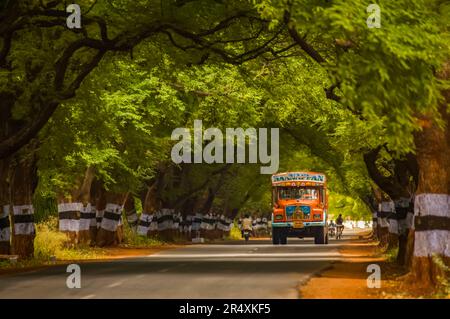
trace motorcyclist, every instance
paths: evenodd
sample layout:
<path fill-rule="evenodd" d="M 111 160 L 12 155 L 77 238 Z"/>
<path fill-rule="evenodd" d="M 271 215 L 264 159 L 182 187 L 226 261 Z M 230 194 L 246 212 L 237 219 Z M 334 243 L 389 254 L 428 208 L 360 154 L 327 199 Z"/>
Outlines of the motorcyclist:
<path fill-rule="evenodd" d="M 336 225 L 333 220 L 331 220 L 328 227 L 329 229 L 329 235 L 331 236 L 335 236 L 336 230 Z"/>
<path fill-rule="evenodd" d="M 252 220 L 248 214 L 247 214 L 242 221 L 242 237 L 244 237 L 244 231 L 248 230 L 248 231 L 252 232 L 253 230 L 253 224 Z"/>

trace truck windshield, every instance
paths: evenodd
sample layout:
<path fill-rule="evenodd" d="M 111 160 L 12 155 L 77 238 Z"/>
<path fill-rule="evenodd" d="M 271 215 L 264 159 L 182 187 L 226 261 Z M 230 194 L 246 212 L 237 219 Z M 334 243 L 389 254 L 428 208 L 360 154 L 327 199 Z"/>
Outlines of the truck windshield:
<path fill-rule="evenodd" d="M 319 192 L 318 188 L 302 187 L 278 187 L 278 199 L 285 200 L 315 200 L 319 199 Z"/>

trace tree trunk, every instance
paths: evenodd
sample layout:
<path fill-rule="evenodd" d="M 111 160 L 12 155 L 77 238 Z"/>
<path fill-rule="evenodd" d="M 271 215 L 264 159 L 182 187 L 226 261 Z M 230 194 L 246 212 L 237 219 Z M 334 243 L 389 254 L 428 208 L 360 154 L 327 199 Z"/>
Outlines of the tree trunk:
<path fill-rule="evenodd" d="M 411 269 L 412 268 L 412 264 L 414 252 L 414 247 L 415 235 L 414 231 L 413 226 L 409 229 L 407 236 L 407 240 L 406 244 L 404 261 L 404 265 L 407 269 Z"/>
<path fill-rule="evenodd" d="M 10 173 L 8 160 L 0 160 L 0 254 L 10 254 L 11 246 L 10 244 L 11 240 L 10 213 L 9 184 L 9 178 Z"/>
<path fill-rule="evenodd" d="M 377 224 L 378 230 L 378 239 L 379 237 L 380 246 L 385 247 L 389 244 L 389 237 L 390 237 L 388 217 L 388 216 L 395 211 L 394 203 L 386 198 L 380 203 L 379 207 Z"/>
<path fill-rule="evenodd" d="M 97 234 L 96 243 L 100 247 L 116 245 L 120 243 L 123 235 L 121 233 L 121 223 L 122 213 L 125 202 L 127 198 L 127 193 L 120 193 L 106 192 L 105 197 L 106 201 L 106 205 L 104 211 L 103 216 L 100 227 Z"/>
<path fill-rule="evenodd" d="M 409 257 L 405 256 L 411 252 L 409 248 L 412 242 L 408 240 L 408 235 L 411 228 L 411 212 L 407 213 L 411 202 L 410 198 L 414 192 L 418 182 L 418 178 L 419 170 L 416 156 L 411 153 L 406 154 L 405 158 L 392 160 L 391 177 L 384 176 L 378 169 L 376 162 L 379 153 L 382 147 L 381 146 L 370 151 L 363 156 L 369 174 L 378 187 L 394 201 L 394 209 L 389 209 L 384 213 L 380 211 L 378 214 L 376 232 L 381 245 L 384 246 L 386 241 L 386 230 L 378 223 L 382 222 L 385 214 L 388 218 L 388 225 L 389 233 L 387 237 L 388 249 L 399 247 L 397 258 L 397 262 L 403 266 Z M 380 193 L 374 190 L 375 197 L 382 197 Z M 390 153 L 386 147 L 385 150 Z"/>
<path fill-rule="evenodd" d="M 136 231 L 137 226 L 138 222 L 138 216 L 136 212 L 134 198 L 132 194 L 130 194 L 127 198 L 127 199 L 125 203 L 124 208 L 127 220 L 127 222 L 130 228 L 134 231 Z"/>
<path fill-rule="evenodd" d="M 415 233 L 415 239 L 414 256 L 412 264 L 412 272 L 418 282 L 427 286 L 435 285 L 439 283 L 438 277 L 444 275 L 432 260 L 433 255 L 441 256 L 447 264 L 450 256 L 450 191 L 449 187 L 450 181 L 450 148 L 447 132 L 438 128 L 433 122 L 416 135 L 416 142 L 420 172 L 419 183 L 415 199 L 415 219 L 414 223 Z"/>
<path fill-rule="evenodd" d="M 95 175 L 94 169 L 90 167 L 85 170 L 84 177 L 78 180 L 69 194 L 65 193 L 58 196 L 59 230 L 67 234 L 73 244 L 77 244 L 81 243 L 86 244 L 90 244 L 92 239 L 91 234 L 91 227 L 95 227 L 95 207 L 91 202 L 91 188 Z"/>
<path fill-rule="evenodd" d="M 377 211 L 373 211 L 372 214 L 372 239 L 377 240 L 378 240 L 378 230 L 377 232 L 378 226 L 378 222 Z"/>
<path fill-rule="evenodd" d="M 138 223 L 137 231 L 139 235 L 145 236 L 154 237 L 158 235 L 157 221 L 155 213 L 159 207 L 157 198 L 157 194 L 156 190 L 157 180 L 151 186 L 146 188 L 141 194 L 141 198 L 143 210 Z"/>
<path fill-rule="evenodd" d="M 0 208 L 0 255 L 5 254 L 10 254 L 10 240 L 11 238 L 10 221 L 9 217 L 10 213 L 10 206 L 8 205 L 1 205 Z"/>
<path fill-rule="evenodd" d="M 96 225 L 95 230 L 91 228 L 91 233 L 93 240 L 92 239 L 93 244 L 97 244 L 97 239 L 103 218 L 104 211 L 106 207 L 106 191 L 103 186 L 102 182 L 98 180 L 95 180 L 91 189 L 91 197 L 95 203 L 96 221 Z"/>
<path fill-rule="evenodd" d="M 20 258 L 29 258 L 33 256 L 34 252 L 35 224 L 34 226 L 34 209 L 32 205 L 32 199 L 35 188 L 37 184 L 36 159 L 32 155 L 31 157 L 15 161 L 17 162 L 13 164 L 14 169 L 11 181 L 11 186 L 10 190 L 12 206 L 11 224 L 12 226 L 12 254 L 19 255 Z"/>
<path fill-rule="evenodd" d="M 441 257 L 448 266 L 450 262 L 450 135 L 450 116 L 447 112 L 447 105 L 443 104 L 440 109 L 442 117 L 447 122 L 444 129 L 438 127 L 435 120 L 431 117 L 422 117 L 422 130 L 416 134 L 415 139 L 417 151 L 417 157 L 420 170 L 418 188 L 416 192 L 414 207 L 415 211 L 414 222 L 415 234 L 414 253 L 412 264 L 412 274 L 419 284 L 434 287 L 439 285 L 439 276 L 445 276 L 444 272 L 433 260 L 433 256 Z M 450 63 L 448 63 L 439 77 L 446 79 L 450 79 Z M 450 90 L 443 93 L 447 103 L 450 103 Z"/>

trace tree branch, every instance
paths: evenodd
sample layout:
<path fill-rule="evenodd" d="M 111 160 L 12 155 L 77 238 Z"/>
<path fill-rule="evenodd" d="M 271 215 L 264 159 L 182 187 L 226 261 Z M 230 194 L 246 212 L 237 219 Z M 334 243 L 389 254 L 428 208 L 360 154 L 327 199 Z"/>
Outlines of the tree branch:
<path fill-rule="evenodd" d="M 326 63 L 326 60 L 322 57 L 320 53 L 314 49 L 311 45 L 306 42 L 305 39 L 300 36 L 295 28 L 290 22 L 290 15 L 289 11 L 285 11 L 284 16 L 284 21 L 285 23 L 288 27 L 288 31 L 293 40 L 300 46 L 305 53 L 306 53 L 313 59 L 320 64 Z"/>
<path fill-rule="evenodd" d="M 1 141 L 0 146 L 0 159 L 5 158 L 12 154 L 16 152 L 23 147 L 28 144 L 31 139 L 34 138 L 41 129 L 48 121 L 52 115 L 59 105 L 59 102 L 55 101 L 51 101 L 47 103 L 43 103 L 45 106 L 41 113 L 25 126 L 13 135 Z"/>

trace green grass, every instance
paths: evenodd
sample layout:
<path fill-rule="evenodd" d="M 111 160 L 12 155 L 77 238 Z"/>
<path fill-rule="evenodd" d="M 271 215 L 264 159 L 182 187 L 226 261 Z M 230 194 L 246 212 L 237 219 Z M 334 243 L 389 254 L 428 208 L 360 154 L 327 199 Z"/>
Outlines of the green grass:
<path fill-rule="evenodd" d="M 439 276 L 438 278 L 439 282 L 439 286 L 437 288 L 436 296 L 434 297 L 441 298 L 450 298 L 450 267 L 446 266 L 442 258 L 437 255 L 433 255 L 433 262 L 442 270 L 443 276 Z"/>
<path fill-rule="evenodd" d="M 45 262 L 41 260 L 33 259 L 28 259 L 26 260 L 20 260 L 16 262 L 6 261 L 8 260 L 2 261 L 0 261 L 0 270 L 17 269 L 23 269 L 41 266 L 48 264 L 50 263 L 46 262 Z"/>
<path fill-rule="evenodd" d="M 398 253 L 398 247 L 394 247 L 396 248 L 391 248 L 385 251 L 384 254 L 386 257 L 387 262 L 393 263 L 396 262 L 397 257 Z"/>
<path fill-rule="evenodd" d="M 165 242 L 159 239 L 140 235 L 134 230 L 125 222 L 123 226 L 124 234 L 124 240 L 122 245 L 121 246 L 137 248 L 145 248 L 155 246 L 159 246 L 165 244 Z"/>
<path fill-rule="evenodd" d="M 59 260 L 69 260 L 92 259 L 96 259 L 106 254 L 105 253 L 104 249 L 80 245 L 75 247 L 73 247 L 65 234 L 58 231 L 58 221 L 56 217 L 51 217 L 44 221 L 36 224 L 36 235 L 34 243 L 35 250 L 34 255 L 34 259 L 42 261 L 51 261 L 53 257 Z"/>
<path fill-rule="evenodd" d="M 228 240 L 241 240 L 242 238 L 241 230 L 239 228 L 236 223 L 233 223 L 233 225 L 230 231 L 228 236 L 227 237 Z"/>

